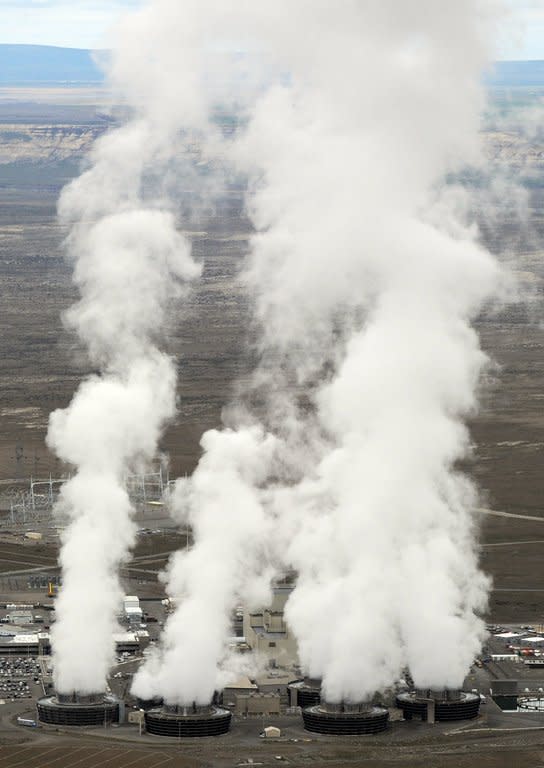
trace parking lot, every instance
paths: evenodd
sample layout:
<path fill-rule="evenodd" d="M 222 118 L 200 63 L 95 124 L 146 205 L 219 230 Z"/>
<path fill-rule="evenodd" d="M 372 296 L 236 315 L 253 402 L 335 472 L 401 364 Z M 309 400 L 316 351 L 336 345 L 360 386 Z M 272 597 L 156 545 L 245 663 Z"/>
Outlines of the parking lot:
<path fill-rule="evenodd" d="M 24 657 L 15 657 L 13 658 L 0 658 L 0 700 L 7 701 L 13 701 L 21 699 L 29 699 L 41 693 L 40 677 L 41 673 L 41 669 L 36 659 Z"/>

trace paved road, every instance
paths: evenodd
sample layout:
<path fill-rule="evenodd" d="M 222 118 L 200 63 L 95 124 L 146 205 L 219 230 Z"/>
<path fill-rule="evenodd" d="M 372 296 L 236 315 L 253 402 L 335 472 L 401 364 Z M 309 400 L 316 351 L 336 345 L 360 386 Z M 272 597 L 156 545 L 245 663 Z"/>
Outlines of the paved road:
<path fill-rule="evenodd" d="M 156 560 L 159 561 L 164 558 L 169 557 L 176 549 L 163 552 L 134 557 L 130 563 L 122 567 L 123 570 L 139 571 L 145 573 L 157 574 L 160 570 L 147 570 L 133 566 L 132 564 L 144 563 L 148 561 L 152 562 Z M 44 572 L 42 571 L 52 572 L 57 571 L 59 567 L 58 563 L 51 562 L 51 564 L 47 564 L 20 569 L 7 571 L 0 571 L 0 578 L 8 577 L 26 574 Z"/>
<path fill-rule="evenodd" d="M 511 513 L 483 508 L 476 508 L 475 512 L 488 515 L 525 520 L 541 522 L 544 523 L 544 517 L 519 514 L 515 513 Z"/>
<path fill-rule="evenodd" d="M 544 540 L 525 540 L 519 541 L 510 541 L 490 543 L 482 544 L 481 547 L 484 548 L 489 548 L 510 546 L 523 545 L 540 544 L 544 544 Z"/>
<path fill-rule="evenodd" d="M 58 565 L 44 565 L 36 567 L 32 567 L 18 570 L 4 571 L 0 571 L 0 581 L 6 577 L 35 573 L 42 573 L 45 571 L 51 573 L 58 570 L 60 566 Z"/>

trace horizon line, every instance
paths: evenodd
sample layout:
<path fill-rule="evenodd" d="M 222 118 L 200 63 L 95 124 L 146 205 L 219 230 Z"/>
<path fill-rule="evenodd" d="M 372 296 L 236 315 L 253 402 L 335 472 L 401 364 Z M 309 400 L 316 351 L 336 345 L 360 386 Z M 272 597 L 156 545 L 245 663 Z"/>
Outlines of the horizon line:
<path fill-rule="evenodd" d="M 40 48 L 50 48 L 62 50 L 78 51 L 92 53 L 106 53 L 112 49 L 107 48 L 91 48 L 68 45 L 62 45 L 42 43 L 28 43 L 20 42 L 16 43 L 10 42 L 0 42 L 0 46 L 12 46 Z M 493 63 L 533 63 L 544 62 L 544 57 L 542 58 L 520 58 L 522 59 L 501 58 L 495 59 Z"/>

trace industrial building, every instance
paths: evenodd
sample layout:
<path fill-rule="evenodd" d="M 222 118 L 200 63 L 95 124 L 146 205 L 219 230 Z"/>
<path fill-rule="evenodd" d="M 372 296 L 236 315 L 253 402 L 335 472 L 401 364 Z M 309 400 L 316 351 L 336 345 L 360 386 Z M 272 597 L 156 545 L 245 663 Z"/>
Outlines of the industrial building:
<path fill-rule="evenodd" d="M 133 699 L 129 696 L 131 676 L 137 668 L 138 660 L 120 668 L 110 678 L 111 691 L 89 694 L 53 692 L 51 679 L 47 683 L 45 672 L 40 674 L 45 695 L 37 701 L 37 720 L 45 725 L 98 727 L 118 723 L 151 736 L 181 738 L 219 736 L 229 731 L 233 720 L 246 721 L 244 728 L 250 728 L 250 720 L 269 717 L 284 729 L 286 716 L 296 729 L 333 736 L 362 736 L 380 733 L 390 729 L 390 711 L 392 719 L 419 720 L 430 723 L 474 718 L 479 714 L 480 696 L 476 692 L 416 690 L 398 694 L 398 687 L 376 707 L 376 699 L 360 702 L 327 702 L 322 695 L 320 679 L 302 678 L 297 665 L 297 643 L 284 618 L 284 607 L 291 591 L 291 587 L 279 585 L 274 588 L 272 605 L 258 612 L 244 612 L 244 636 L 231 638 L 230 645 L 240 650 L 250 648 L 264 656 L 268 663 L 256 678 L 242 677 L 230 683 L 206 706 L 193 705 L 187 706 L 172 705 L 158 698 L 147 701 Z M 119 662 L 126 661 L 128 654 L 143 655 L 150 640 L 148 631 L 140 627 L 144 616 L 138 596 L 128 595 L 123 600 L 120 615 L 126 629 L 113 636 Z M 25 632 L 25 628 L 12 628 L 6 625 L 6 633 L 0 637 L 0 653 L 23 657 L 45 656 L 35 663 L 45 668 L 47 656 L 51 651 L 48 632 Z M 24 620 L 33 607 L 13 604 L 9 606 L 10 615 Z M 132 710 L 131 717 L 124 717 L 125 697 Z M 158 630 L 162 607 L 157 618 L 153 614 Z M 149 610 L 161 605 L 158 598 Z"/>
<path fill-rule="evenodd" d="M 130 627 L 139 628 L 143 623 L 143 612 L 140 606 L 139 599 L 137 596 L 125 596 L 123 602 L 123 611 L 125 620 L 127 621 Z"/>
<path fill-rule="evenodd" d="M 14 633 L 0 636 L 0 655 L 17 656 L 38 656 L 49 655 L 51 652 L 49 633 L 38 633 L 30 634 Z"/>
<path fill-rule="evenodd" d="M 118 653 L 140 653 L 149 645 L 149 633 L 145 630 L 139 630 L 137 631 L 133 631 L 117 633 L 113 635 L 116 651 Z"/>
<path fill-rule="evenodd" d="M 249 695 L 257 692 L 258 688 L 257 684 L 251 681 L 248 676 L 243 676 L 225 686 L 222 694 L 223 704 L 230 707 L 235 707 L 235 697 L 238 696 Z"/>
<path fill-rule="evenodd" d="M 280 695 L 276 693 L 268 693 L 253 692 L 249 693 L 239 693 L 234 696 L 234 712 L 237 716 L 268 715 L 280 715 L 281 709 L 281 702 Z"/>
<path fill-rule="evenodd" d="M 284 607 L 292 590 L 291 586 L 276 586 L 273 590 L 273 599 L 269 607 L 258 612 L 244 612 L 243 633 L 249 647 L 268 659 L 271 666 L 291 666 L 298 663 L 298 650 L 296 638 L 284 620 Z"/>
<path fill-rule="evenodd" d="M 5 622 L 15 625 L 20 626 L 32 624 L 34 622 L 34 618 L 32 612 L 27 610 L 13 610 L 5 616 Z"/>
<path fill-rule="evenodd" d="M 7 633 L 0 636 L 0 655 L 23 656 L 38 656 L 49 655 L 51 651 L 50 637 L 48 632 L 40 632 L 36 633 Z M 135 632 L 118 633 L 113 636 L 117 653 L 140 653 L 149 644 L 149 633 L 143 630 Z"/>

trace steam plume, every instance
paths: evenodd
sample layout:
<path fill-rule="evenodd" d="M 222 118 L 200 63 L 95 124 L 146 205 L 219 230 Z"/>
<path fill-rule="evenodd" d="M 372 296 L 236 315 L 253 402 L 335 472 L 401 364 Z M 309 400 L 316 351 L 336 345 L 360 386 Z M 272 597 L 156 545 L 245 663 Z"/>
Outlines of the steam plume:
<path fill-rule="evenodd" d="M 228 431 L 203 436 L 204 456 L 192 479 L 179 484 L 174 505 L 194 526 L 195 546 L 190 553 L 176 556 L 167 575 L 169 591 L 179 598 L 179 608 L 167 624 L 162 650 L 136 677 L 134 690 L 144 695 L 162 687 L 172 701 L 208 700 L 219 677 L 229 610 L 241 600 L 265 595 L 269 568 L 295 567 L 299 579 L 287 607 L 287 617 L 298 638 L 301 662 L 311 675 L 323 677 L 325 696 L 331 700 L 360 699 L 391 683 L 408 662 L 417 685 L 459 686 L 484 634 L 479 613 L 485 606 L 489 581 L 478 569 L 472 512 L 478 492 L 457 466 L 471 451 L 464 420 L 477 409 L 477 387 L 486 362 L 471 322 L 500 285 L 499 267 L 477 241 L 477 232 L 457 217 L 457 190 L 443 191 L 445 177 L 481 160 L 478 131 L 483 102 L 480 76 L 491 55 L 494 3 L 472 0 L 446 5 L 427 0 L 400 3 L 389 0 L 232 3 L 227 16 L 210 0 L 179 10 L 162 38 L 157 60 L 176 61 L 172 38 L 181 33 L 200 43 L 235 34 L 277 58 L 276 72 L 290 72 L 290 86 L 279 78 L 248 107 L 248 126 L 227 149 L 232 164 L 250 176 L 247 206 L 256 231 L 245 279 L 254 299 L 261 361 L 244 407 L 227 412 Z M 159 26 L 161 11 L 175 4 L 155 3 L 148 10 Z"/>
<path fill-rule="evenodd" d="M 175 370 L 172 360 L 158 349 L 157 342 L 169 304 L 184 294 L 186 282 L 198 276 L 200 268 L 191 258 L 189 242 L 176 231 L 176 220 L 149 173 L 158 173 L 177 152 L 176 135 L 168 118 L 158 119 L 151 102 L 140 93 L 138 103 L 130 102 L 131 94 L 124 88 L 121 73 L 116 81 L 134 109 L 130 123 L 111 131 L 96 143 L 88 170 L 64 190 L 59 205 L 59 217 L 70 231 L 67 241 L 68 256 L 74 263 L 74 280 L 82 297 L 65 316 L 68 326 L 77 332 L 99 372 L 82 383 L 68 408 L 51 413 L 47 441 L 61 459 L 75 467 L 75 475 L 63 486 L 60 504 L 71 520 L 62 537 L 61 561 L 64 583 L 56 604 L 57 619 L 52 632 L 56 690 L 90 692 L 105 689 L 106 677 L 114 655 L 113 636 L 122 593 L 118 575 L 119 565 L 126 559 L 134 540 L 133 510 L 124 487 L 125 473 L 153 459 L 164 424 L 175 414 Z"/>
<path fill-rule="evenodd" d="M 191 480 L 178 480 L 174 502 L 180 521 L 190 524 L 196 544 L 191 550 L 177 552 L 171 561 L 167 577 L 167 589 L 178 605 L 167 621 L 161 642 L 161 650 L 135 677 L 133 692 L 142 696 L 162 696 L 171 703 L 209 703 L 223 676 L 223 668 L 227 663 L 226 640 L 231 632 L 230 622 L 234 596 L 243 595 L 249 605 L 258 606 L 269 602 L 271 572 L 266 566 L 267 542 L 272 531 L 259 499 L 258 486 L 263 481 L 262 468 L 267 466 L 274 447 L 274 439 L 256 428 L 243 431 L 208 431 L 202 441 L 205 454 Z"/>
<path fill-rule="evenodd" d="M 298 638 L 301 662 L 312 676 L 322 677 L 326 698 L 358 700 L 393 682 L 407 662 L 418 686 L 460 686 L 483 637 L 483 625 L 477 614 L 485 607 L 488 581 L 478 570 L 472 513 L 477 491 L 455 467 L 471 450 L 463 419 L 475 411 L 478 380 L 486 361 L 470 322 L 499 284 L 499 270 L 491 256 L 475 243 L 476 233 L 459 222 L 438 191 L 446 174 L 480 161 L 478 129 L 483 100 L 479 82 L 489 52 L 484 41 L 492 32 L 489 4 L 462 2 L 444 14 L 433 2 L 398 4 L 389 3 L 344 4 L 338 17 L 322 3 L 303 25 L 312 41 L 326 28 L 324 46 L 307 45 L 296 57 L 295 97 L 280 88 L 261 99 L 239 153 L 245 159 L 257 158 L 264 181 L 249 201 L 257 233 L 249 275 L 263 329 L 264 360 L 281 359 L 289 377 L 304 388 L 312 407 L 299 408 L 291 397 L 279 414 L 296 414 L 296 435 L 310 435 L 311 449 L 302 453 L 284 489 L 277 488 L 268 498 L 285 535 L 285 561 L 299 572 L 296 586 L 285 615 Z M 275 409 L 268 413 L 270 429 L 284 431 Z M 308 468 L 304 456 L 318 454 L 314 467 Z"/>

